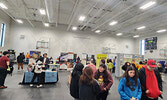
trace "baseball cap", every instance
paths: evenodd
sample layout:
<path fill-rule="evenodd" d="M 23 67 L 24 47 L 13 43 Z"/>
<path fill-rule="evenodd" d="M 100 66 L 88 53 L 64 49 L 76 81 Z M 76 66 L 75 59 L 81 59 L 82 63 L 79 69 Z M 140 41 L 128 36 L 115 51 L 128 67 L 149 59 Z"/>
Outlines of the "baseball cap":
<path fill-rule="evenodd" d="M 147 63 L 148 66 L 153 67 L 157 67 L 156 62 L 153 60 L 148 60 Z"/>

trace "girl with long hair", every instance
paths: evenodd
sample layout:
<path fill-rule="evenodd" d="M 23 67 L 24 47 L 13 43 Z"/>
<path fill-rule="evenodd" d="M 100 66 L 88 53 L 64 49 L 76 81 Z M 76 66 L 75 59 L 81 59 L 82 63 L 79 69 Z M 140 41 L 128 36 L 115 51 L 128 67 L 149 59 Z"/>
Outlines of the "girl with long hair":
<path fill-rule="evenodd" d="M 107 72 L 107 68 L 105 64 L 101 64 L 99 67 L 99 68 L 95 74 L 95 78 L 98 82 L 101 88 L 101 92 L 97 95 L 96 100 L 106 100 L 108 95 L 108 92 L 113 83 L 113 81 L 111 73 L 108 71 Z"/>
<path fill-rule="evenodd" d="M 139 80 L 137 72 L 133 66 L 129 66 L 131 67 L 128 67 L 123 76 L 120 80 L 118 88 L 119 95 L 120 93 L 121 100 L 140 100 L 141 98 L 142 93 L 141 89 L 140 80 Z"/>
<path fill-rule="evenodd" d="M 99 92 L 100 94 L 100 89 L 101 91 L 100 87 L 97 82 L 94 78 L 93 75 L 93 71 L 91 67 L 86 67 L 83 72 L 83 73 L 80 78 L 79 93 L 79 100 L 96 100 L 96 97 Z"/>

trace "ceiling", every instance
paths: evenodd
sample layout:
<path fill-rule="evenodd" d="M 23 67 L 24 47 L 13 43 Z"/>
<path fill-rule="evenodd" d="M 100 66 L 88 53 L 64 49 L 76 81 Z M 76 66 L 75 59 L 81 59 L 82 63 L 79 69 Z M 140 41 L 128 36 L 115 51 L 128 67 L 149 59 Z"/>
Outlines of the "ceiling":
<path fill-rule="evenodd" d="M 61 24 L 64 24 L 68 26 L 67 29 L 69 32 L 73 26 L 77 26 L 80 31 L 88 30 L 93 31 L 100 30 L 102 31 L 98 34 L 108 34 L 115 35 L 118 33 L 123 33 L 122 37 L 131 37 L 135 35 L 146 36 L 148 36 L 158 34 L 156 31 L 162 29 L 167 29 L 167 0 L 0 0 L 0 2 L 2 2 L 9 8 L 6 10 L 3 9 L 4 13 L 5 11 L 11 18 L 16 19 L 26 19 L 33 27 L 33 21 L 39 21 L 44 23 L 47 22 L 53 25 L 57 26 Z M 156 3 L 155 5 L 145 10 L 138 9 L 142 6 L 149 1 L 155 1 Z M 41 15 L 38 10 L 42 8 L 46 10 L 46 15 Z M 81 15 L 87 16 L 85 17 L 87 18 L 83 21 L 78 20 Z M 113 21 L 119 22 L 115 25 L 111 26 L 108 24 Z M 142 30 L 135 29 L 141 26 L 146 26 L 146 28 Z"/>

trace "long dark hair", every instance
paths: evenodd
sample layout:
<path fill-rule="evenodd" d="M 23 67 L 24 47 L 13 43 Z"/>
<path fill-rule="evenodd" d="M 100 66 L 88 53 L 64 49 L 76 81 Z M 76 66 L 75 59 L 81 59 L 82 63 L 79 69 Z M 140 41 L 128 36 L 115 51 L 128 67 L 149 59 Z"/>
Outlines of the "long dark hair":
<path fill-rule="evenodd" d="M 80 83 L 83 84 L 87 84 L 88 85 L 93 84 L 94 80 L 93 75 L 93 71 L 91 67 L 86 67 L 83 72 L 80 78 Z"/>
<path fill-rule="evenodd" d="M 133 78 L 135 82 L 135 88 L 137 85 L 138 80 L 137 82 L 138 76 L 138 74 L 134 67 L 135 66 L 130 65 L 132 66 L 128 67 L 123 76 L 124 77 L 126 78 L 126 86 L 130 88 L 131 89 L 130 85 L 131 86 L 130 80 L 129 82 L 129 77 L 130 77 L 128 73 L 130 71 L 134 70 L 135 72 L 135 74 Z"/>
<path fill-rule="evenodd" d="M 85 66 L 81 63 L 77 63 L 74 68 L 73 72 L 72 73 L 72 77 L 76 77 L 74 76 L 80 77 L 81 73 L 82 75 L 82 70 L 84 67 Z"/>
<path fill-rule="evenodd" d="M 102 64 L 98 67 L 103 67 L 105 69 L 102 73 L 103 73 L 103 79 L 104 83 L 108 83 L 109 82 L 108 78 L 108 74 L 106 65 L 104 64 Z M 95 74 L 95 78 L 97 81 L 100 76 L 100 73 L 102 72 L 99 71 L 99 68 Z"/>

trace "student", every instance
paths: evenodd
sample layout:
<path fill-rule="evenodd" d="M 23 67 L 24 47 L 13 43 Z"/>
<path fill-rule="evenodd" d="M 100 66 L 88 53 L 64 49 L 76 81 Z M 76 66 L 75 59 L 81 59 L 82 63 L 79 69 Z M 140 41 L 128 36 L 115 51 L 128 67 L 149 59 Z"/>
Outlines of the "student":
<path fill-rule="evenodd" d="M 109 63 L 107 64 L 108 68 L 108 69 L 110 72 L 110 74 L 113 67 L 113 64 L 111 59 L 109 59 Z"/>
<path fill-rule="evenodd" d="M 138 77 L 137 72 L 133 66 L 129 66 L 131 67 L 128 67 L 123 76 L 120 80 L 118 88 L 119 95 L 120 93 L 121 100 L 140 100 L 141 98 L 142 93 L 141 88 L 140 82 Z"/>
<path fill-rule="evenodd" d="M 9 60 L 8 55 L 9 57 L 9 52 L 8 51 L 4 51 L 3 53 L 4 57 L 3 55 L 0 59 L 0 89 L 4 89 L 8 87 L 4 85 L 5 80 L 7 75 L 7 69 L 10 63 Z"/>
<path fill-rule="evenodd" d="M 21 54 L 17 57 L 18 68 L 18 72 L 20 69 L 20 65 L 22 70 L 23 70 L 23 66 L 25 57 L 23 53 L 19 53 Z"/>
<path fill-rule="evenodd" d="M 130 62 L 124 62 L 126 63 L 122 66 L 122 70 L 126 71 L 129 66 L 130 66 Z"/>
<path fill-rule="evenodd" d="M 95 76 L 95 78 L 98 82 L 101 88 L 101 92 L 97 95 L 96 100 L 106 100 L 108 95 L 108 92 L 113 83 L 113 81 L 111 73 L 108 71 L 107 72 L 107 68 L 105 64 L 102 64 L 98 67 L 100 68 L 96 71 Z"/>
<path fill-rule="evenodd" d="M 34 75 L 31 81 L 31 83 L 33 83 L 36 78 L 37 78 L 37 88 L 38 88 L 42 87 L 41 80 L 42 67 L 38 65 L 38 61 L 37 64 L 32 65 L 34 66 L 34 70 L 33 68 L 34 72 L 33 70 L 34 74 Z M 34 84 L 30 84 L 30 87 L 33 87 L 33 85 Z"/>
<path fill-rule="evenodd" d="M 96 66 L 94 64 L 93 58 L 90 62 L 91 63 L 87 66 L 90 67 L 91 67 L 93 71 L 93 77 L 95 74 L 96 70 Z"/>
<path fill-rule="evenodd" d="M 88 67 L 86 67 L 83 72 L 83 73 L 80 78 L 79 91 L 79 100 L 96 100 L 96 97 L 99 92 L 100 94 L 101 89 L 99 85 L 95 79 L 94 80 L 92 68 Z"/>
<path fill-rule="evenodd" d="M 71 96 L 75 99 L 73 100 L 79 100 L 79 84 L 80 76 L 82 75 L 82 71 L 84 67 L 85 66 L 81 63 L 77 63 L 75 66 L 73 71 L 71 75 L 72 76 L 70 86 L 70 92 Z"/>
<path fill-rule="evenodd" d="M 149 60 L 147 61 L 147 65 L 146 65 L 142 68 L 140 69 L 138 73 L 139 73 L 139 77 L 142 89 L 142 95 L 141 100 L 158 100 L 158 97 L 161 97 L 162 99 L 162 80 L 159 72 L 157 68 L 156 63 L 154 60 Z"/>
<path fill-rule="evenodd" d="M 138 67 L 137 67 L 139 71 L 143 66 L 143 62 L 141 61 L 140 61 Z"/>

